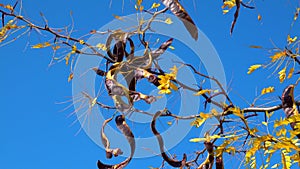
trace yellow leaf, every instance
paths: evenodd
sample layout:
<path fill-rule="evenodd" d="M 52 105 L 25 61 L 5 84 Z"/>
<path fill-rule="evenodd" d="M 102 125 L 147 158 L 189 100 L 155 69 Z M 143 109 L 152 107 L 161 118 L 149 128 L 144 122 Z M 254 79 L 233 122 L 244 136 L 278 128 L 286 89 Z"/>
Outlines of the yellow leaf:
<path fill-rule="evenodd" d="M 291 68 L 289 71 L 287 79 L 288 78 L 289 79 L 293 76 L 294 70 L 294 68 Z"/>
<path fill-rule="evenodd" d="M 172 121 L 168 121 L 167 123 L 168 125 L 172 125 Z"/>
<path fill-rule="evenodd" d="M 228 0 L 224 2 L 222 7 L 223 9 L 227 7 L 229 8 L 227 9 L 230 9 L 234 7 L 236 5 L 235 0 Z"/>
<path fill-rule="evenodd" d="M 268 163 L 262 167 L 264 168 L 262 169 L 267 169 L 269 167 L 269 163 Z"/>
<path fill-rule="evenodd" d="M 257 64 L 250 66 L 248 69 L 248 70 L 247 74 L 251 74 L 253 72 L 257 69 L 261 67 L 263 65 L 259 64 Z"/>
<path fill-rule="evenodd" d="M 278 72 L 280 83 L 282 83 L 286 78 L 286 67 L 284 68 L 280 71 Z"/>
<path fill-rule="evenodd" d="M 268 125 L 267 122 L 263 121 L 262 124 L 266 126 Z"/>
<path fill-rule="evenodd" d="M 216 109 L 212 109 L 211 112 L 212 115 L 216 117 L 220 115 L 219 114 L 217 110 Z"/>
<path fill-rule="evenodd" d="M 209 139 L 212 139 L 210 140 L 220 138 L 222 137 L 219 135 L 212 135 L 214 136 L 209 136 Z"/>
<path fill-rule="evenodd" d="M 101 50 L 106 51 L 107 49 L 106 45 L 101 43 L 99 43 L 95 46 L 99 49 L 97 50 Z"/>
<path fill-rule="evenodd" d="M 144 9 L 144 6 L 141 5 L 139 9 L 141 11 L 145 10 Z"/>
<path fill-rule="evenodd" d="M 219 90 L 217 89 L 212 92 L 214 93 L 219 93 Z"/>
<path fill-rule="evenodd" d="M 159 3 L 153 3 L 151 8 L 157 8 L 161 5 Z"/>
<path fill-rule="evenodd" d="M 287 54 L 286 53 L 285 51 L 281 51 L 283 52 L 278 52 L 276 53 L 272 56 L 269 57 L 272 59 L 271 62 L 274 62 L 283 57 Z"/>
<path fill-rule="evenodd" d="M 267 111 L 266 110 L 266 115 L 269 119 L 274 113 L 274 111 L 270 113 Z"/>
<path fill-rule="evenodd" d="M 213 116 L 210 114 L 206 114 L 202 112 L 201 111 L 200 116 L 201 118 L 206 119 L 211 118 Z"/>
<path fill-rule="evenodd" d="M 94 107 L 97 103 L 97 97 L 96 97 L 92 100 L 91 105 L 91 107 Z"/>
<path fill-rule="evenodd" d="M 79 40 L 79 42 L 82 46 L 85 42 L 83 40 Z"/>
<path fill-rule="evenodd" d="M 69 61 L 71 54 L 70 52 L 65 58 L 65 64 L 68 65 L 69 63 Z"/>
<path fill-rule="evenodd" d="M 274 92 L 274 87 L 270 86 L 270 87 L 262 89 L 261 94 L 261 95 Z"/>
<path fill-rule="evenodd" d="M 45 46 L 42 44 L 37 44 L 33 46 L 31 47 L 33 48 L 43 48 Z"/>
<path fill-rule="evenodd" d="M 52 46 L 52 49 L 55 50 L 59 49 L 61 47 L 57 45 L 56 46 Z"/>
<path fill-rule="evenodd" d="M 70 74 L 68 78 L 68 82 L 70 82 L 73 78 L 73 73 L 70 73 Z"/>
<path fill-rule="evenodd" d="M 137 3 L 136 3 L 139 7 L 143 1 L 144 0 L 137 0 Z"/>
<path fill-rule="evenodd" d="M 169 69 L 173 72 L 170 73 L 176 75 L 178 71 L 178 69 L 175 64 L 172 68 Z"/>
<path fill-rule="evenodd" d="M 117 15 L 114 15 L 113 13 L 114 18 L 118 19 L 119 20 L 123 20 L 123 18 Z"/>
<path fill-rule="evenodd" d="M 201 90 L 193 95 L 198 96 L 208 93 L 209 95 L 211 91 L 210 89 L 209 89 L 203 89 Z"/>
<path fill-rule="evenodd" d="M 159 92 L 159 94 L 170 94 L 171 92 L 171 90 L 167 88 L 163 89 L 162 88 Z"/>
<path fill-rule="evenodd" d="M 259 21 L 263 18 L 262 17 L 259 13 L 257 18 Z"/>
<path fill-rule="evenodd" d="M 176 91 L 178 90 L 178 87 L 172 82 L 170 82 L 170 88 Z"/>
<path fill-rule="evenodd" d="M 290 35 L 288 35 L 287 40 L 288 43 L 290 44 L 296 41 L 297 40 L 297 36 L 296 36 L 293 38 L 290 37 Z"/>
<path fill-rule="evenodd" d="M 272 168 L 277 168 L 281 165 L 278 163 L 276 164 L 275 164 L 270 168 L 274 169 Z"/>
<path fill-rule="evenodd" d="M 171 46 L 168 47 L 172 50 L 175 50 L 175 47 Z"/>
<path fill-rule="evenodd" d="M 229 10 L 223 10 L 223 14 L 225 14 L 229 12 Z"/>
<path fill-rule="evenodd" d="M 7 9 L 9 10 L 12 11 L 14 10 L 12 6 L 11 5 L 7 5 L 3 7 Z"/>
<path fill-rule="evenodd" d="M 74 44 L 72 47 L 72 51 L 71 52 L 72 54 L 76 53 L 77 49 L 77 48 Z"/>
<path fill-rule="evenodd" d="M 205 121 L 205 119 L 200 118 L 196 118 L 192 123 L 191 121 L 191 126 L 196 126 L 197 128 L 201 126 Z"/>
<path fill-rule="evenodd" d="M 165 21 L 166 24 L 172 24 L 174 22 L 170 19 L 172 18 L 167 18 Z"/>
<path fill-rule="evenodd" d="M 261 46 L 255 45 L 251 45 L 250 48 L 255 48 L 259 49 L 263 47 Z"/>
<path fill-rule="evenodd" d="M 189 140 L 191 142 L 202 142 L 206 141 L 206 138 L 194 138 Z"/>
<path fill-rule="evenodd" d="M 34 48 L 42 48 L 47 47 L 52 45 L 48 42 L 44 42 L 46 43 L 40 43 L 33 46 L 31 47 Z"/>
<path fill-rule="evenodd" d="M 52 45 L 48 42 L 45 42 L 44 45 L 46 47 L 50 46 Z"/>

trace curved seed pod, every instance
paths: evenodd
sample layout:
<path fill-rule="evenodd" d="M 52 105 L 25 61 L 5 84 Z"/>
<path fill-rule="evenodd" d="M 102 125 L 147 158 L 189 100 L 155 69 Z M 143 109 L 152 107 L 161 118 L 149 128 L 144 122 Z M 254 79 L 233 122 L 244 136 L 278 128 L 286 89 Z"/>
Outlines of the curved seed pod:
<path fill-rule="evenodd" d="M 230 33 L 231 35 L 233 32 L 233 30 L 238 18 L 240 9 L 241 0 L 235 0 L 236 4 L 236 10 L 234 14 L 234 19 L 231 26 Z"/>
<path fill-rule="evenodd" d="M 167 7 L 168 7 L 171 12 L 176 16 L 181 19 L 186 28 L 189 32 L 192 37 L 196 40 L 198 39 L 198 31 L 196 26 L 194 22 L 190 16 L 179 2 L 178 0 L 161 0 L 162 3 Z"/>
<path fill-rule="evenodd" d="M 154 59 L 156 59 L 166 51 L 168 47 L 172 44 L 173 40 L 173 38 L 170 38 L 170 39 L 163 43 L 159 48 L 149 52 L 148 47 L 148 43 L 146 49 L 144 52 L 144 55 L 142 56 L 137 57 L 137 56 L 130 61 L 130 65 L 134 67 L 136 67 L 142 69 L 148 69 L 150 68 L 152 64 Z"/>
<path fill-rule="evenodd" d="M 173 167 L 179 168 L 180 167 L 184 167 L 186 162 L 187 156 L 186 158 L 186 154 L 183 154 L 183 159 L 180 161 L 175 160 L 168 157 L 164 151 L 164 143 L 162 138 L 158 131 L 157 131 L 155 127 L 156 123 L 156 119 L 162 114 L 162 111 L 158 111 L 154 116 L 151 123 L 151 128 L 154 135 L 156 136 L 159 143 L 161 155 L 166 162 Z"/>
<path fill-rule="evenodd" d="M 214 160 L 213 147 L 213 143 L 205 141 L 204 144 L 208 153 L 207 157 L 203 163 L 201 164 L 200 165 L 197 169 L 212 169 Z"/>
<path fill-rule="evenodd" d="M 116 58 L 115 57 L 111 51 L 110 49 L 111 47 L 111 43 L 113 39 L 113 34 L 111 34 L 108 38 L 106 42 L 107 54 L 114 62 Z"/>
<path fill-rule="evenodd" d="M 124 37 L 122 37 L 122 40 L 120 40 L 115 44 L 114 49 L 114 56 L 116 56 L 119 60 L 116 61 L 118 62 L 122 62 L 124 54 L 125 54 L 126 58 L 130 63 L 133 58 L 134 58 L 134 52 L 135 48 L 134 43 L 130 37 L 124 33 Z M 136 85 L 136 81 L 134 78 L 134 71 L 132 71 L 128 64 L 122 64 L 119 69 L 119 73 L 121 73 L 125 79 L 129 89 L 135 91 Z M 129 41 L 130 47 L 130 52 L 129 54 L 126 50 L 126 42 Z"/>
<path fill-rule="evenodd" d="M 119 154 L 120 155 L 124 153 L 120 150 L 122 149 L 117 148 L 115 149 L 110 149 L 110 143 L 104 132 L 104 129 L 107 123 L 108 123 L 114 118 L 112 117 L 104 121 L 101 129 L 101 136 L 102 144 L 104 145 L 106 153 L 106 157 L 110 159 L 110 157 L 111 159 L 113 154 L 116 158 Z"/>
<path fill-rule="evenodd" d="M 98 169 L 122 169 L 126 166 L 128 165 L 128 164 L 131 160 L 134 154 L 135 150 L 135 141 L 134 136 L 129 127 L 126 123 L 125 121 L 125 117 L 124 115 L 120 115 L 115 118 L 115 121 L 118 128 L 123 134 L 126 138 L 130 145 L 131 149 L 131 153 L 129 157 L 122 162 L 118 164 L 113 165 L 103 164 L 99 159 L 97 163 Z"/>
<path fill-rule="evenodd" d="M 283 110 L 287 118 L 291 117 L 295 115 L 298 115 L 299 113 L 297 109 L 297 107 L 294 98 L 294 90 L 295 86 L 294 85 L 290 85 L 284 89 L 282 96 L 282 104 Z M 296 130 L 297 129 L 296 124 L 295 122 L 289 124 L 293 130 Z M 300 134 L 299 134 L 297 136 L 300 140 Z"/>
<path fill-rule="evenodd" d="M 123 61 L 124 55 L 127 57 L 134 54 L 134 45 L 132 40 L 128 37 L 128 33 L 123 32 L 119 30 L 109 35 L 109 36 L 106 42 L 107 54 L 114 62 L 119 62 Z M 126 44 L 127 40 L 129 40 L 131 48 L 131 51 L 129 55 L 126 51 Z M 113 40 L 113 38 L 116 42 L 113 48 L 113 52 L 111 52 L 111 44 Z"/>
<path fill-rule="evenodd" d="M 173 40 L 173 38 L 170 38 L 170 39 L 163 43 L 158 49 L 151 51 L 151 56 L 152 54 L 153 59 L 156 59 L 166 51 L 168 47 L 172 44 Z"/>
<path fill-rule="evenodd" d="M 230 33 L 231 35 L 233 32 L 233 30 L 238 18 L 240 9 L 240 5 L 242 5 L 247 8 L 252 9 L 254 9 L 254 7 L 250 6 L 247 5 L 242 2 L 242 0 L 235 0 L 236 6 L 236 10 L 234 15 L 234 19 L 231 26 Z"/>

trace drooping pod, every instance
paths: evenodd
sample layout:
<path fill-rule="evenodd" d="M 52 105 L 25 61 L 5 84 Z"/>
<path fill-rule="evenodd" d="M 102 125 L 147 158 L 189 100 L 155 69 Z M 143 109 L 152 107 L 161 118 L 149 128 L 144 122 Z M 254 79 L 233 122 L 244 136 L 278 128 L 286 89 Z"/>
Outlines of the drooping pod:
<path fill-rule="evenodd" d="M 166 51 L 168 47 L 172 44 L 173 40 L 173 38 L 170 38 L 170 39 L 161 44 L 161 46 L 159 48 L 152 51 L 151 50 L 151 54 L 154 60 L 155 59 L 156 59 Z"/>
<path fill-rule="evenodd" d="M 189 32 L 192 37 L 196 40 L 198 39 L 198 30 L 194 22 L 190 16 L 184 8 L 179 2 L 178 0 L 161 0 L 162 3 L 167 7 L 168 7 L 171 12 L 181 20 L 186 28 Z"/>
<path fill-rule="evenodd" d="M 135 49 L 133 41 L 131 39 L 127 33 L 121 31 L 118 31 L 114 32 L 110 35 L 109 36 L 106 42 L 107 54 L 113 62 L 122 62 L 125 55 L 127 59 L 130 59 L 134 54 L 134 49 Z M 130 52 L 129 54 L 126 50 L 126 45 L 127 41 L 129 41 L 130 47 Z M 113 47 L 113 51 L 111 53 L 111 44 L 114 39 L 116 42 Z"/>
<path fill-rule="evenodd" d="M 234 20 L 232 22 L 230 30 L 230 34 L 232 35 L 233 31 L 234 28 L 236 23 L 239 16 L 240 8 L 241 5 L 245 7 L 245 8 L 254 9 L 254 7 L 250 6 L 247 5 L 242 2 L 242 0 L 235 0 L 236 8 L 236 10 L 234 14 Z"/>
<path fill-rule="evenodd" d="M 130 145 L 131 151 L 130 156 L 120 163 L 119 164 L 111 165 L 102 163 L 99 159 L 97 163 L 98 169 L 122 169 L 126 166 L 128 165 L 128 164 L 131 160 L 134 154 L 135 150 L 135 141 L 134 136 L 131 130 L 127 124 L 125 120 L 125 116 L 123 115 L 118 115 L 115 119 L 116 124 L 118 128 L 126 138 L 127 140 Z"/>
<path fill-rule="evenodd" d="M 186 163 L 187 158 L 186 154 L 183 154 L 183 159 L 181 161 L 175 160 L 167 156 L 167 155 L 164 150 L 164 143 L 162 138 L 160 134 L 156 129 L 155 124 L 156 126 L 156 120 L 162 113 L 162 111 L 158 111 L 154 116 L 151 123 L 151 128 L 154 135 L 156 136 L 159 143 L 159 144 L 161 155 L 166 162 L 173 167 L 180 168 L 184 167 Z"/>
<path fill-rule="evenodd" d="M 117 148 L 113 149 L 110 148 L 110 143 L 107 137 L 104 132 L 104 129 L 107 123 L 108 123 L 114 118 L 112 117 L 104 121 L 100 132 L 102 144 L 104 145 L 106 153 L 106 158 L 112 158 L 113 154 L 116 158 L 119 154 L 120 155 L 124 153 L 120 150 L 122 149 Z"/>
<path fill-rule="evenodd" d="M 295 85 L 290 85 L 284 89 L 281 100 L 282 102 L 282 104 L 283 110 L 287 118 L 294 116 L 299 114 L 296 103 L 294 99 L 294 91 Z M 295 130 L 297 129 L 296 124 L 297 123 L 294 122 L 290 123 L 290 125 L 293 130 Z M 300 134 L 299 134 L 297 136 L 300 140 Z"/>

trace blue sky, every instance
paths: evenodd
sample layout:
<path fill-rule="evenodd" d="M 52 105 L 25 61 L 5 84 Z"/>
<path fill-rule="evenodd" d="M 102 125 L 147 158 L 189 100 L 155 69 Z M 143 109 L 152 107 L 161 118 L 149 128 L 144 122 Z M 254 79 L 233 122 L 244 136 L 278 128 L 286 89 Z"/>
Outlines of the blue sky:
<path fill-rule="evenodd" d="M 9 45 L 0 48 L 0 73 L 1 77 L 0 90 L 1 95 L 0 100 L 1 109 L 0 128 L 1 132 L 0 143 L 0 168 L 7 169 L 35 169 L 39 168 L 48 169 L 88 169 L 96 168 L 96 161 L 104 157 L 104 153 L 83 131 L 74 136 L 80 127 L 79 123 L 69 126 L 75 120 L 74 116 L 67 118 L 68 114 L 73 110 L 61 111 L 67 106 L 63 104 L 56 104 L 70 99 L 72 95 L 72 85 L 66 81 L 70 70 L 63 63 L 48 68 L 51 55 L 44 49 L 35 50 L 30 48 L 25 48 L 27 41 L 31 46 L 39 42 L 38 36 L 33 34 L 30 39 L 26 36 Z M 284 82 L 281 86 L 276 76 L 267 77 L 273 70 L 265 70 L 256 72 L 250 76 L 246 74 L 249 66 L 258 63 L 266 63 L 269 55 L 266 51 L 248 48 L 252 45 L 259 45 L 267 47 L 272 47 L 271 39 L 278 47 L 284 47 L 287 35 L 297 36 L 299 25 L 295 25 L 294 29 L 290 32 L 290 26 L 297 3 L 293 1 L 279 0 L 270 2 L 264 1 L 255 1 L 257 9 L 253 10 L 242 8 L 233 35 L 229 34 L 230 25 L 233 18 L 233 11 L 225 15 L 221 14 L 222 1 L 196 1 L 194 6 L 193 1 L 182 1 L 197 25 L 208 37 L 216 48 L 225 69 L 227 81 L 231 81 L 231 92 L 233 101 L 243 107 L 248 105 L 238 96 L 241 95 L 251 102 L 256 97 L 256 90 L 260 91 L 263 87 L 276 86 L 276 92 L 271 96 L 274 98 L 280 95 L 283 88 L 293 81 Z M 97 29 L 113 19 L 113 14 L 124 15 L 135 13 L 133 7 L 134 1 L 130 1 L 124 5 L 124 11 L 122 11 L 122 4 L 114 0 L 110 9 L 109 4 L 111 0 L 64 1 L 54 0 L 50 1 L 23 1 L 23 15 L 38 23 L 43 23 L 38 12 L 43 12 L 49 21 L 50 26 L 62 27 L 71 23 L 70 11 L 72 11 L 75 22 L 76 35 L 86 34 L 93 29 Z M 145 159 L 134 159 L 127 168 L 145 168 L 149 166 L 158 167 L 161 163 L 160 157 Z M 190 154 L 201 146 L 190 143 L 177 146 L 178 151 L 186 148 Z M 262 16 L 262 21 L 256 20 L 259 12 Z M 145 6 L 150 6 L 154 1 L 150 0 Z M 5 0 L 0 3 L 11 3 L 12 1 Z M 119 160 L 113 161 L 103 160 L 108 163 L 113 163 Z M 178 51 L 183 48 L 175 46 Z M 175 147 L 172 152 L 177 152 Z"/>

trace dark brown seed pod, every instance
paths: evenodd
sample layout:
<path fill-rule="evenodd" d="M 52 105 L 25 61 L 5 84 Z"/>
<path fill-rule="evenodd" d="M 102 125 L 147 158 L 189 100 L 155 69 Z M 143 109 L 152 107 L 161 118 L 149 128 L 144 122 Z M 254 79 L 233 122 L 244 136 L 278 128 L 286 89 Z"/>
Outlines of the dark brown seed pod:
<path fill-rule="evenodd" d="M 180 168 L 180 167 L 184 167 L 186 163 L 187 158 L 186 154 L 183 154 L 183 159 L 181 161 L 175 160 L 167 156 L 167 155 L 164 150 L 164 144 L 163 139 L 160 134 L 156 129 L 155 124 L 156 126 L 156 120 L 162 113 L 162 111 L 158 111 L 154 116 L 151 123 L 151 128 L 154 135 L 156 136 L 159 143 L 161 155 L 166 162 L 173 167 Z"/>
<path fill-rule="evenodd" d="M 102 127 L 100 132 L 102 144 L 104 145 L 106 153 L 106 158 L 112 158 L 113 154 L 116 158 L 119 154 L 120 155 L 124 153 L 120 150 L 122 149 L 117 148 L 113 149 L 110 148 L 110 143 L 107 137 L 104 132 L 104 129 L 107 123 L 108 123 L 114 118 L 112 117 L 108 119 L 103 122 Z"/>
<path fill-rule="evenodd" d="M 134 154 L 135 150 L 135 141 L 134 136 L 131 130 L 127 124 L 125 120 L 125 116 L 123 115 L 118 115 L 115 119 L 116 124 L 118 128 L 123 134 L 126 138 L 128 142 L 130 145 L 131 149 L 131 153 L 129 157 L 127 158 L 122 162 L 118 164 L 112 165 L 111 165 L 106 164 L 102 163 L 99 159 L 97 163 L 98 169 L 122 169 L 126 166 L 128 165 L 128 164 L 131 160 Z"/>
<path fill-rule="evenodd" d="M 294 116 L 299 114 L 294 98 L 294 91 L 295 85 L 290 85 L 284 89 L 281 100 L 282 102 L 282 104 L 283 110 L 287 118 Z M 296 123 L 294 122 L 289 124 L 293 130 L 296 130 Z M 300 140 L 300 134 L 299 134 L 297 136 Z"/>
<path fill-rule="evenodd" d="M 176 16 L 181 19 L 181 20 L 192 37 L 196 40 L 198 39 L 198 30 L 194 22 L 190 16 L 184 8 L 179 2 L 178 0 L 161 0 L 162 3 L 167 7 L 168 7 L 171 12 Z"/>

